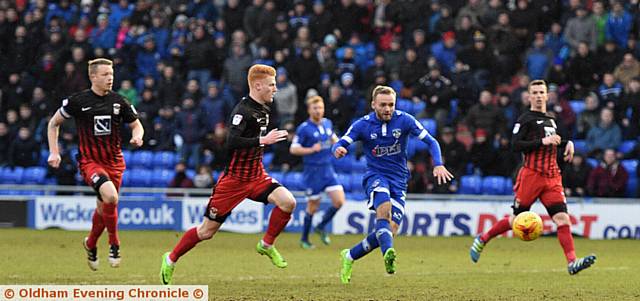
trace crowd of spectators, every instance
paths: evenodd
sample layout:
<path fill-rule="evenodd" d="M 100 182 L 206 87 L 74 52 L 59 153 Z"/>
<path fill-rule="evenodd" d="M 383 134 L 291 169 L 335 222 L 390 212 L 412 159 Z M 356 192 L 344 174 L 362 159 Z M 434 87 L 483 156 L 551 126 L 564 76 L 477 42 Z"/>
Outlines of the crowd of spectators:
<path fill-rule="evenodd" d="M 529 108 L 527 85 L 531 79 L 545 78 L 549 83 L 549 113 L 556 116 L 561 137 L 586 140 L 586 148 L 577 161 L 563 167 L 568 195 L 623 195 L 628 175 L 619 159 L 638 159 L 638 146 L 628 153 L 615 152 L 624 140 L 637 140 L 640 127 L 640 48 L 637 44 L 640 21 L 640 1 L 452 0 L 244 0 L 90 1 L 0 0 L 0 165 L 27 166 L 38 164 L 41 149 L 46 149 L 46 123 L 67 95 L 88 88 L 87 60 L 102 56 L 115 61 L 115 91 L 127 97 L 136 107 L 145 130 L 144 149 L 178 151 L 187 169 L 202 165 L 218 171 L 224 166 L 225 119 L 239 98 L 247 93 L 246 77 L 249 66 L 258 62 L 276 67 L 278 89 L 270 122 L 293 132 L 297 124 L 306 119 L 304 101 L 309 95 L 321 95 L 326 101 L 326 116 L 333 120 L 337 133 L 343 133 L 353 119 L 369 112 L 370 90 L 380 83 L 396 88 L 399 98 L 424 105 L 415 117 L 433 119 L 447 166 L 459 176 L 466 174 L 513 176 L 521 157 L 509 151 L 510 131 L 519 114 Z M 456 184 L 440 188 L 432 184 L 429 155 L 419 151 L 411 160 L 412 177 L 409 189 L 413 192 L 456 192 Z M 296 170 L 301 160 L 288 155 L 286 144 L 276 148 L 273 169 Z M 67 151 L 77 145 L 73 123 L 66 122 L 60 139 Z M 181 179 L 171 185 L 182 186 L 207 182 L 203 179 L 192 182 Z M 592 171 L 586 163 L 588 157 L 601 160 Z M 582 101 L 585 110 L 574 110 L 569 101 Z"/>

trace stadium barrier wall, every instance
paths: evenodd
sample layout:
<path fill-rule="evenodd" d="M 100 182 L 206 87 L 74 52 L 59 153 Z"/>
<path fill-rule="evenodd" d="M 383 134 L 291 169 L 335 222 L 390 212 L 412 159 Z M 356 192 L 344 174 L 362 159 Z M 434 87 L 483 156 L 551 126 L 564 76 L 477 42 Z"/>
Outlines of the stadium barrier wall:
<path fill-rule="evenodd" d="M 509 203 L 493 201 L 409 201 L 406 206 L 405 217 L 400 230 L 400 235 L 427 236 L 446 236 L 473 235 L 488 230 L 497 220 L 511 213 Z M 160 229 L 182 231 L 201 223 L 208 198 L 185 198 L 173 201 L 135 201 L 121 200 L 119 207 L 119 228 L 125 230 Z M 573 234 L 592 239 L 612 239 L 625 238 L 640 239 L 640 204 L 571 203 L 569 207 Z M 44 229 L 53 227 L 71 230 L 89 230 L 91 225 L 91 218 L 95 205 L 95 198 L 82 196 L 68 197 L 46 196 L 27 201 L 28 226 L 37 229 Z M 367 209 L 363 201 L 348 201 L 337 213 L 328 230 L 335 234 L 361 234 L 371 232 L 375 223 L 375 214 Z M 222 229 L 227 231 L 243 233 L 257 233 L 265 230 L 268 224 L 268 217 L 273 206 L 267 206 L 248 200 L 239 205 L 228 218 Z M 297 232 L 301 231 L 306 203 L 303 199 L 299 199 L 298 204 L 286 231 Z M 531 210 L 540 214 L 543 220 L 545 234 L 555 233 L 555 226 L 540 203 L 536 203 Z M 322 210 L 328 207 L 330 203 L 321 203 L 321 211 L 313 217 L 316 224 L 322 217 Z"/>

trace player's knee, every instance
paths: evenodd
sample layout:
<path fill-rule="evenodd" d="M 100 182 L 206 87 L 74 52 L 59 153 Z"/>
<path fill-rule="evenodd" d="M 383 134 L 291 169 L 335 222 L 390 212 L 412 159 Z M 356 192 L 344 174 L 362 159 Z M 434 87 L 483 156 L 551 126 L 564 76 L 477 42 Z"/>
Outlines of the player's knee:
<path fill-rule="evenodd" d="M 289 192 L 285 194 L 285 195 L 281 201 L 279 206 L 278 206 L 282 211 L 287 212 L 293 212 L 296 206 L 296 201 L 292 194 Z"/>
<path fill-rule="evenodd" d="M 211 223 L 202 223 L 197 229 L 198 238 L 202 240 L 208 240 L 212 238 L 217 231 L 218 227 Z"/>
<path fill-rule="evenodd" d="M 557 226 L 560 226 L 571 225 L 570 217 L 569 217 L 568 213 L 564 212 L 558 212 L 560 213 L 556 213 L 552 218 L 554 222 Z"/>
<path fill-rule="evenodd" d="M 306 209 L 307 213 L 312 214 L 313 214 L 317 211 L 319 204 L 319 200 L 309 200 L 307 203 L 307 207 Z"/>
<path fill-rule="evenodd" d="M 118 202 L 118 194 L 116 193 L 104 193 L 106 194 L 101 194 L 101 198 L 103 202 L 111 204 L 117 204 Z"/>

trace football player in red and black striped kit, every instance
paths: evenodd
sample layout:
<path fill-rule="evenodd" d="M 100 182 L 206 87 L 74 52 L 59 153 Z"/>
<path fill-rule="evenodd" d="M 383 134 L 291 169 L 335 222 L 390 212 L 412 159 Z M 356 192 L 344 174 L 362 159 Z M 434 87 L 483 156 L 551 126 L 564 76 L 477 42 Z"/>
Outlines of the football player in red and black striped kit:
<path fill-rule="evenodd" d="M 58 168 L 61 160 L 58 144 L 58 138 L 59 128 L 65 119 L 74 118 L 78 132 L 79 142 L 78 164 L 82 176 L 87 184 L 93 187 L 98 195 L 97 205 L 92 218 L 92 228 L 88 237 L 84 239 L 83 244 L 88 256 L 88 265 L 93 271 L 98 268 L 98 262 L 96 242 L 106 227 L 109 238 L 110 249 L 108 261 L 112 267 L 118 267 L 121 261 L 120 252 L 120 245 L 117 229 L 117 214 L 118 194 L 125 165 L 121 149 L 121 140 L 120 129 L 123 123 L 127 123 L 131 129 L 132 133 L 131 144 L 137 147 L 142 146 L 144 130 L 142 125 L 138 119 L 136 110 L 124 97 L 111 90 L 114 78 L 113 63 L 109 60 L 100 58 L 88 62 L 88 71 L 91 84 L 91 88 L 77 93 L 63 100 L 62 106 L 51 119 L 48 125 L 48 138 L 50 154 L 47 162 L 54 168 Z"/>
<path fill-rule="evenodd" d="M 567 261 L 569 274 L 573 275 L 591 266 L 596 261 L 596 256 L 592 254 L 582 258 L 576 258 L 571 230 L 571 222 L 568 214 L 560 170 L 557 161 L 557 147 L 564 147 L 563 157 L 565 161 L 569 162 L 573 159 L 574 151 L 573 141 L 563 140 L 556 132 L 557 127 L 554 119 L 546 114 L 547 108 L 547 84 L 542 80 L 534 80 L 529 84 L 528 89 L 530 96 L 531 107 L 529 111 L 521 115 L 514 126 L 512 142 L 514 151 L 522 152 L 524 156 L 524 163 L 518 173 L 514 187 L 515 197 L 513 207 L 513 216 L 506 217 L 499 221 L 487 232 L 476 237 L 470 249 L 470 255 L 473 262 L 477 262 L 484 247 L 493 238 L 511 229 L 514 216 L 522 212 L 529 211 L 533 203 L 539 198 L 553 221 L 557 226 L 557 235 Z"/>
<path fill-rule="evenodd" d="M 296 204 L 293 195 L 265 172 L 262 162 L 264 147 L 286 139 L 287 131 L 274 129 L 266 133 L 269 122 L 269 104 L 273 102 L 273 96 L 277 91 L 275 78 L 276 72 L 273 67 L 258 64 L 251 67 L 248 73 L 249 95 L 241 100 L 234 109 L 228 122 L 229 130 L 226 143 L 230 160 L 212 192 L 202 224 L 186 231 L 172 252 L 168 252 L 163 255 L 160 276 L 162 284 L 171 284 L 175 264 L 179 258 L 201 241 L 211 239 L 235 207 L 246 198 L 257 202 L 275 204 L 275 208 L 272 210 L 267 231 L 256 247 L 258 253 L 269 257 L 274 265 L 280 268 L 285 268 L 287 263 L 273 245 L 276 238 L 289 221 Z"/>

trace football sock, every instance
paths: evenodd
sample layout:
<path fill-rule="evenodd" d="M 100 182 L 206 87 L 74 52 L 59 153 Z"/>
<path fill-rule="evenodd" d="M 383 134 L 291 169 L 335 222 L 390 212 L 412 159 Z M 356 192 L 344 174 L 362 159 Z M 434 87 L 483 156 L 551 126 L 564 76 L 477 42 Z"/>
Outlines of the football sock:
<path fill-rule="evenodd" d="M 108 232 L 109 238 L 109 245 L 119 245 L 119 242 L 117 230 L 117 219 L 118 215 L 117 208 L 117 203 L 104 203 L 103 201 L 102 212 L 103 220 Z"/>
<path fill-rule="evenodd" d="M 316 229 L 323 230 L 328 222 L 332 220 L 336 213 L 336 212 L 340 209 L 333 206 L 332 206 L 326 210 L 323 217 L 322 221 L 316 226 Z"/>
<path fill-rule="evenodd" d="M 282 231 L 285 228 L 291 217 L 291 212 L 286 212 L 282 211 L 279 207 L 275 207 L 271 212 L 271 216 L 269 222 L 268 228 L 262 240 L 269 245 L 273 245 L 276 238 Z"/>
<path fill-rule="evenodd" d="M 198 236 L 196 227 L 193 227 L 184 233 L 184 234 L 169 256 L 169 259 L 173 262 L 177 262 L 179 258 L 193 248 L 193 247 L 202 240 Z"/>
<path fill-rule="evenodd" d="M 303 241 L 308 241 L 308 237 L 311 227 L 313 215 L 307 212 L 305 212 L 305 215 L 303 223 L 303 229 L 301 239 Z"/>
<path fill-rule="evenodd" d="M 376 232 L 371 232 L 367 237 L 350 249 L 348 253 L 353 261 L 363 257 L 379 246 L 378 240 L 376 236 Z"/>
<path fill-rule="evenodd" d="M 576 258 L 574 247 L 574 243 L 571 231 L 569 225 L 562 225 L 557 228 L 557 233 L 558 239 L 563 249 L 566 258 L 568 263 L 573 262 Z"/>
<path fill-rule="evenodd" d="M 96 246 L 97 241 L 103 232 L 105 228 L 105 223 L 104 225 L 103 217 L 99 214 L 97 209 L 96 209 L 93 214 L 92 219 L 92 227 L 87 240 L 87 247 L 91 249 L 95 248 Z"/>
<path fill-rule="evenodd" d="M 486 243 L 490 241 L 493 238 L 511 229 L 511 227 L 509 223 L 509 217 L 505 217 L 492 226 L 490 230 L 487 232 L 481 235 L 481 240 Z"/>
<path fill-rule="evenodd" d="M 389 248 L 393 247 L 393 238 L 389 221 L 385 219 L 378 219 L 376 221 L 375 234 L 377 239 L 383 255 Z"/>

